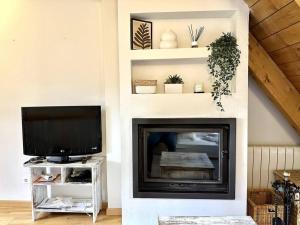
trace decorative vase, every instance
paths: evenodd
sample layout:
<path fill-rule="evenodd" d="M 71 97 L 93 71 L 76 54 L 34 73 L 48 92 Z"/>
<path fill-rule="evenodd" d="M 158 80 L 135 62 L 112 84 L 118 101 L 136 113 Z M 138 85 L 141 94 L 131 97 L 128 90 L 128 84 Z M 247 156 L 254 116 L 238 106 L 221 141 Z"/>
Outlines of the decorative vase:
<path fill-rule="evenodd" d="M 193 48 L 198 48 L 198 42 L 196 41 L 192 41 L 191 46 Z"/>
<path fill-rule="evenodd" d="M 170 49 L 177 48 L 178 46 L 178 45 L 177 41 L 161 41 L 160 44 L 160 49 Z"/>
<path fill-rule="evenodd" d="M 175 32 L 170 29 L 167 30 L 163 33 L 162 34 L 160 40 L 160 48 L 163 49 L 168 49 L 177 48 L 178 46 L 177 36 Z"/>
<path fill-rule="evenodd" d="M 197 83 L 196 85 L 195 83 L 194 89 L 194 93 L 204 93 L 204 87 L 203 83 Z"/>
<path fill-rule="evenodd" d="M 168 94 L 175 94 L 182 93 L 183 91 L 183 84 L 164 84 L 165 88 L 165 93 Z"/>

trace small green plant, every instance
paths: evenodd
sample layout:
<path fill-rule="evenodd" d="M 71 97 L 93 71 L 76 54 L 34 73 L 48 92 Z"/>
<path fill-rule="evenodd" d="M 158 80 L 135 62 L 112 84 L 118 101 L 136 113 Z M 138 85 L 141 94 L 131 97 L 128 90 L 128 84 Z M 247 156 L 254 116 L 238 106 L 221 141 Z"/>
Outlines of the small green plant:
<path fill-rule="evenodd" d="M 235 37 L 230 33 L 223 33 L 223 35 L 215 41 L 208 46 L 208 50 L 211 50 L 211 54 L 209 55 L 208 62 L 208 66 L 213 79 L 212 89 L 212 97 L 216 104 L 221 110 L 221 111 L 225 111 L 222 102 L 222 96 L 231 95 L 230 85 L 233 78 L 235 77 L 237 68 L 240 63 L 240 56 L 241 52 L 238 48 L 237 41 Z"/>
<path fill-rule="evenodd" d="M 176 75 L 172 75 L 168 76 L 168 77 L 165 82 L 165 84 L 184 84 L 183 80 L 180 75 L 174 74 Z"/>

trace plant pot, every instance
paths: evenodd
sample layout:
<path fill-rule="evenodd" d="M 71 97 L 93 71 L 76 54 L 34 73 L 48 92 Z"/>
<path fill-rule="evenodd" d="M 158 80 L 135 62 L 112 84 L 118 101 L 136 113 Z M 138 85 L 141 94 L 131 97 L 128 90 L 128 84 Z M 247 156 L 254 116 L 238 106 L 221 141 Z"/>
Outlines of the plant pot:
<path fill-rule="evenodd" d="M 136 94 L 155 94 L 156 92 L 156 86 L 138 86 L 134 87 L 136 88 Z"/>
<path fill-rule="evenodd" d="M 165 93 L 168 94 L 175 94 L 182 93 L 183 91 L 183 84 L 165 84 Z"/>

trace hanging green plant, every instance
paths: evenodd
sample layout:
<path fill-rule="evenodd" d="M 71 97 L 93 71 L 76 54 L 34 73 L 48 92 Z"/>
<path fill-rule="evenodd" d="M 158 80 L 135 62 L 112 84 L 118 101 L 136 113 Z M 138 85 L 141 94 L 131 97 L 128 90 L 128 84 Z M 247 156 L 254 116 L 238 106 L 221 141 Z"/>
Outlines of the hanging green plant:
<path fill-rule="evenodd" d="M 231 95 L 231 91 L 230 87 L 232 79 L 235 77 L 237 68 L 240 63 L 240 56 L 241 52 L 238 47 L 236 38 L 230 33 L 223 33 L 223 35 L 208 46 L 207 46 L 211 53 L 208 59 L 208 66 L 210 70 L 210 73 L 213 79 L 212 89 L 212 97 L 216 104 L 222 111 L 226 111 L 225 110 L 222 104 L 222 95 L 226 96 Z"/>

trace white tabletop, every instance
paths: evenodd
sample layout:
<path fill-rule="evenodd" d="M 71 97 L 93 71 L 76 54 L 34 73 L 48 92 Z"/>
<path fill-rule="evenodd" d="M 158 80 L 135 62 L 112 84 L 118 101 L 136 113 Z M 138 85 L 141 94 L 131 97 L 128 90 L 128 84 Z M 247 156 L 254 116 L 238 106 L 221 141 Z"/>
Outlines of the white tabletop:
<path fill-rule="evenodd" d="M 159 225 L 256 225 L 256 224 L 251 217 L 245 216 L 235 216 L 237 217 L 231 216 L 227 216 L 229 217 L 159 217 Z"/>

